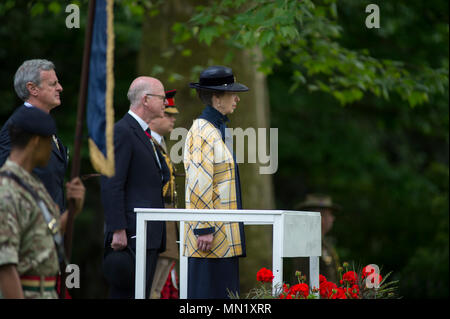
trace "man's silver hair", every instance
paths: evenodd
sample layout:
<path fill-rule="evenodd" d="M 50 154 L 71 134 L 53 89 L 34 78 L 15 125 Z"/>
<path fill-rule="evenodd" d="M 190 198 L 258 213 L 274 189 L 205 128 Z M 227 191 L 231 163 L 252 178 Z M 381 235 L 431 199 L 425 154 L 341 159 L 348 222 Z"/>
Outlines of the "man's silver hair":
<path fill-rule="evenodd" d="M 150 84 L 146 83 L 139 83 L 129 88 L 127 95 L 128 99 L 130 102 L 130 108 L 134 108 L 138 106 L 141 98 L 146 94 L 152 92 L 152 87 Z"/>
<path fill-rule="evenodd" d="M 54 70 L 55 68 L 54 64 L 50 61 L 43 59 L 34 59 L 25 61 L 18 69 L 15 74 L 14 79 L 14 88 L 19 98 L 25 101 L 29 98 L 29 92 L 26 86 L 27 82 L 32 82 L 38 86 L 41 84 L 41 80 L 40 71 L 44 70 L 45 71 Z"/>

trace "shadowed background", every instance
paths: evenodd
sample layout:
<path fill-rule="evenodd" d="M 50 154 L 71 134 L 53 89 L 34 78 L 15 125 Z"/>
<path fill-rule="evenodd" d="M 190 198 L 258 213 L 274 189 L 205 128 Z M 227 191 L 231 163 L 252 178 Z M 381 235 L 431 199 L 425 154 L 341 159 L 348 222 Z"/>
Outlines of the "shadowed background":
<path fill-rule="evenodd" d="M 328 193 L 344 208 L 337 216 L 332 233 L 341 261 L 351 261 L 363 265 L 374 263 L 382 267 L 383 272 L 393 271 L 392 279 L 400 280 L 400 294 L 406 298 L 448 298 L 448 82 L 444 83 L 445 94 L 432 95 L 426 103 L 412 107 L 393 93 L 387 101 L 369 93 L 361 99 L 343 106 L 332 95 L 319 91 L 309 91 L 307 83 L 291 93 L 293 64 L 282 52 L 272 73 L 262 74 L 253 62 L 261 56 L 261 51 L 241 49 L 228 61 L 239 81 L 250 87 L 251 91 L 240 95 L 241 100 L 235 113 L 230 116 L 230 128 L 278 128 L 278 171 L 272 175 L 260 175 L 258 164 L 240 163 L 244 209 L 291 209 L 310 192 Z M 177 89 L 175 100 L 180 112 L 176 126 L 189 129 L 192 120 L 202 111 L 202 104 L 187 84 L 198 79 L 199 66 L 222 64 L 227 52 L 225 39 L 215 39 L 210 46 L 193 41 L 186 43 L 181 50 L 172 40 L 174 22 L 186 22 L 196 12 L 195 6 L 206 2 L 169 0 L 147 10 L 125 1 L 115 5 L 115 83 L 114 100 L 116 120 L 120 119 L 130 106 L 125 96 L 130 83 L 137 75 L 152 75 L 163 80 L 166 90 Z M 58 123 L 58 135 L 71 150 L 73 144 L 87 7 L 86 1 L 72 1 L 80 5 L 81 29 L 66 29 L 65 1 L 4 1 L 0 6 L 0 95 L 2 99 L 0 122 L 1 126 L 20 103 L 13 90 L 13 76 L 19 65 L 26 59 L 45 58 L 54 62 L 59 79 L 63 87 L 62 105 L 52 112 Z M 448 68 L 448 4 L 445 0 L 425 4 L 420 1 L 401 1 L 394 3 L 379 3 L 382 10 L 381 28 L 377 33 L 364 28 L 364 1 L 343 1 L 338 3 L 339 23 L 344 31 L 339 41 L 345 47 L 355 50 L 368 49 L 375 58 L 404 61 L 413 71 L 419 65 Z M 75 298 L 106 298 L 108 289 L 101 273 L 103 230 L 103 216 L 97 177 L 84 181 L 87 188 L 85 209 L 75 221 L 72 262 L 81 266 L 81 287 L 70 291 Z M 271 227 L 246 227 L 248 257 L 241 261 L 241 289 L 245 293 L 256 284 L 256 272 L 262 267 L 271 267 Z M 81 174 L 93 173 L 88 154 L 87 143 L 83 143 Z M 184 178 L 176 179 L 180 207 L 184 207 Z M 178 171 L 183 172 L 183 164 L 177 164 Z M 293 271 L 286 262 L 285 271 Z"/>

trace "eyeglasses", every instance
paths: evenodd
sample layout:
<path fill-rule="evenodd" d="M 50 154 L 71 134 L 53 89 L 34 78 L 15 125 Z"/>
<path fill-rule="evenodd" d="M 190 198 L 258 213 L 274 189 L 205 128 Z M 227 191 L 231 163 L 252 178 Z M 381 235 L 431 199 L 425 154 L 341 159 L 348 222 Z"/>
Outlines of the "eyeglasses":
<path fill-rule="evenodd" d="M 166 96 L 159 95 L 155 94 L 151 94 L 149 93 L 145 95 L 153 96 L 157 97 L 164 101 L 166 100 Z"/>

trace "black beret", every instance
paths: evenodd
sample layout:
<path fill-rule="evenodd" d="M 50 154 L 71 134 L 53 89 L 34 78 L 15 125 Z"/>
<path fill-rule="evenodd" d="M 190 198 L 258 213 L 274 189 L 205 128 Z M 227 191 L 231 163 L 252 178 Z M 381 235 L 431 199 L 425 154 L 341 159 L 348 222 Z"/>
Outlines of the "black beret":
<path fill-rule="evenodd" d="M 42 136 L 50 136 L 57 133 L 57 131 L 55 122 L 51 115 L 35 107 L 28 107 L 24 106 L 17 110 L 13 117 L 11 125 L 13 125 L 29 133 Z"/>

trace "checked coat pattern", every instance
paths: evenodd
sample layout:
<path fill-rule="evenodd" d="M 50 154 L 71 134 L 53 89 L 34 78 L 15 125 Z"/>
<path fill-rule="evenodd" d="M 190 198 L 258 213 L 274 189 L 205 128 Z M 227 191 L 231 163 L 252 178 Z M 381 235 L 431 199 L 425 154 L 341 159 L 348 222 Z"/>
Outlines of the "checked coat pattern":
<path fill-rule="evenodd" d="M 195 119 L 186 137 L 184 157 L 184 163 L 186 174 L 186 209 L 237 209 L 235 178 L 235 169 L 233 157 L 223 140 L 219 131 L 215 126 L 205 119 Z M 239 256 L 243 253 L 242 241 L 240 237 L 239 224 L 235 222 L 186 222 L 185 227 L 185 240 L 184 255 L 190 257 L 213 258 L 223 258 Z M 197 249 L 197 236 L 214 232 L 214 240 L 210 251 L 204 252 Z"/>

